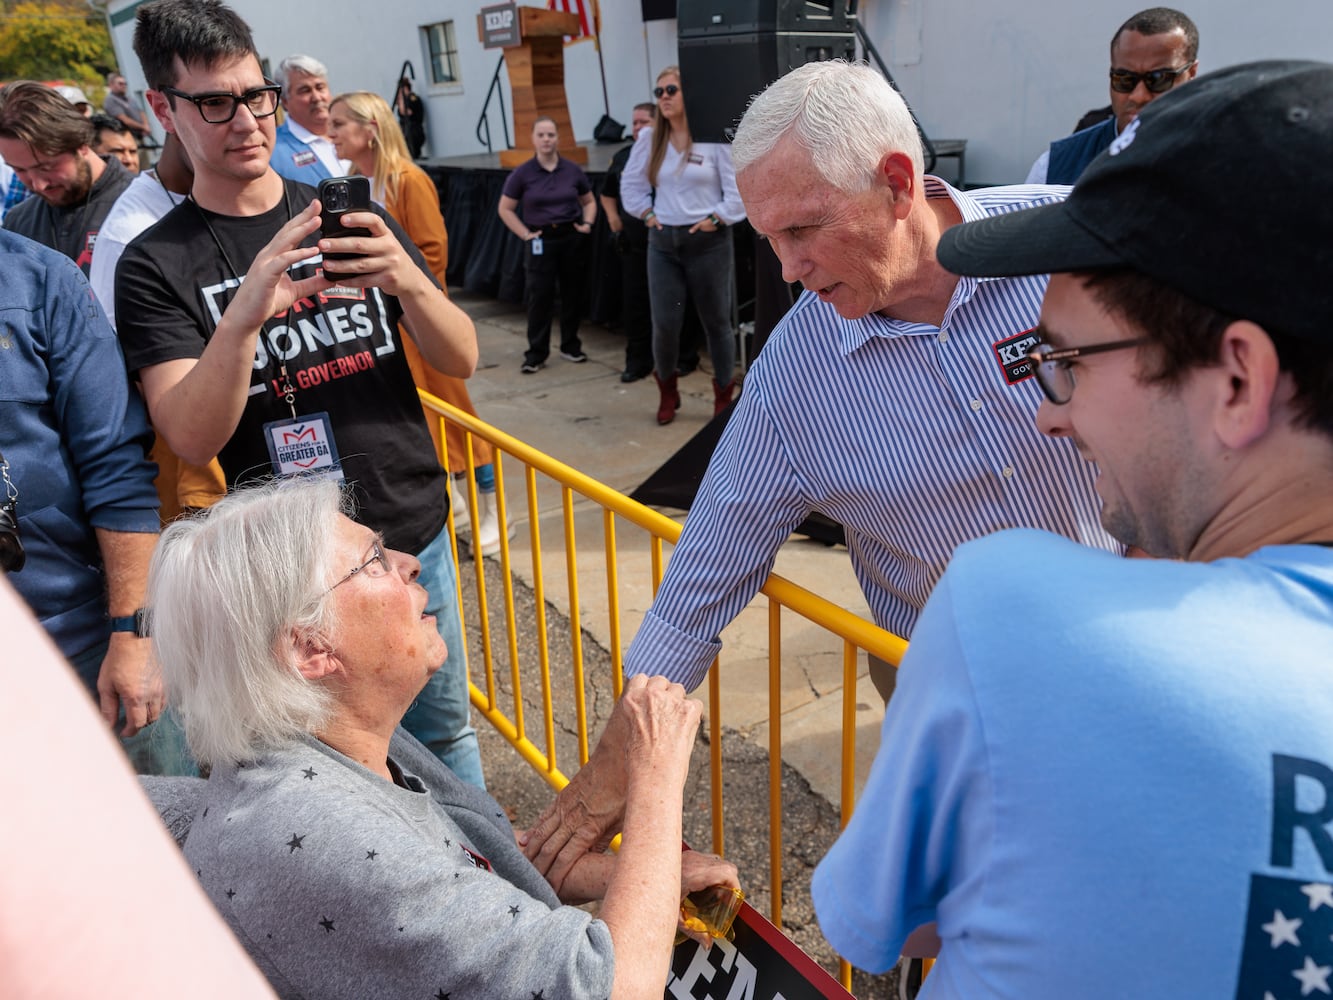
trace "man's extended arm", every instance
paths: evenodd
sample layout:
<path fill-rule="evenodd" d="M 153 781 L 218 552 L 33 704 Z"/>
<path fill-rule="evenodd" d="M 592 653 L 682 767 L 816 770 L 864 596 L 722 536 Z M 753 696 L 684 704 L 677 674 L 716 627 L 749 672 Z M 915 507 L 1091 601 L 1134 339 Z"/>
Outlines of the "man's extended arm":
<path fill-rule="evenodd" d="M 158 535 L 157 497 L 153 487 L 155 468 L 145 457 L 149 434 L 141 403 L 129 384 L 115 335 L 82 276 L 72 271 L 50 274 L 49 281 L 52 402 L 58 415 L 61 439 L 76 468 L 84 511 L 95 532 L 105 568 L 110 617 L 131 615 L 142 605 L 148 561 Z M 126 711 L 125 735 L 131 735 L 162 710 L 163 696 L 160 683 L 149 679 L 148 643 L 128 633 L 113 633 L 99 676 L 98 689 L 103 716 L 114 725 L 122 701 Z"/>
<path fill-rule="evenodd" d="M 702 682 L 722 646 L 717 635 L 747 605 L 769 575 L 778 549 L 810 509 L 800 482 L 765 411 L 763 388 L 756 382 L 752 393 L 738 406 L 714 454 L 659 591 L 625 658 L 625 674 L 662 675 L 692 690 Z M 528 858 L 557 885 L 580 855 L 609 840 L 623 818 L 625 788 L 623 772 L 610 751 L 618 742 L 610 724 L 588 761 L 521 840 Z"/>
<path fill-rule="evenodd" d="M 123 736 L 131 736 L 161 715 L 165 699 L 161 678 L 150 658 L 150 640 L 123 631 L 111 633 L 108 650 L 100 670 L 97 686 L 101 711 L 108 724 L 115 726 L 121 707 L 126 715 Z M 149 561 L 157 540 L 156 533 L 123 532 L 97 528 L 96 535 L 105 570 L 109 616 L 113 618 L 133 615 L 143 605 Z"/>
<path fill-rule="evenodd" d="M 811 509 L 805 485 L 790 462 L 779 434 L 766 412 L 767 399 L 759 385 L 736 410 L 713 455 L 657 595 L 625 657 L 625 674 L 662 674 L 694 691 L 703 681 L 712 662 L 721 649 L 720 632 L 746 607 L 767 578 L 780 547 Z"/>

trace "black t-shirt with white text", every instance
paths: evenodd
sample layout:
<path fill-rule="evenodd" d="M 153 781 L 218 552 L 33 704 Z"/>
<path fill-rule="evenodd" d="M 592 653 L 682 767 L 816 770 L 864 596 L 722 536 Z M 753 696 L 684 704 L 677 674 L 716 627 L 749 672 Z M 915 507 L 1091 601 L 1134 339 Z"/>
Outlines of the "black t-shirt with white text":
<path fill-rule="evenodd" d="M 265 323 L 257 342 L 249 397 L 237 428 L 218 456 L 229 487 L 265 477 L 273 472 L 263 425 L 292 417 L 280 387 L 282 359 L 295 390 L 295 409 L 299 418 L 326 411 L 344 473 L 357 504 L 357 519 L 383 533 L 390 547 L 417 554 L 442 530 L 448 511 L 447 480 L 436 455 L 413 380 L 398 340 L 402 310 L 397 298 L 379 290 L 336 287 L 303 299 Z M 284 180 L 284 198 L 270 211 L 251 217 L 218 216 L 187 199 L 128 245 L 118 265 L 115 282 L 118 331 L 131 374 L 173 360 L 198 359 L 257 254 L 295 213 L 317 195 L 312 187 Z M 431 275 L 423 257 L 395 222 L 375 207 L 420 269 Z M 318 255 L 288 271 L 294 282 L 314 275 L 322 261 Z M 313 246 L 321 236 L 317 230 L 302 245 Z"/>

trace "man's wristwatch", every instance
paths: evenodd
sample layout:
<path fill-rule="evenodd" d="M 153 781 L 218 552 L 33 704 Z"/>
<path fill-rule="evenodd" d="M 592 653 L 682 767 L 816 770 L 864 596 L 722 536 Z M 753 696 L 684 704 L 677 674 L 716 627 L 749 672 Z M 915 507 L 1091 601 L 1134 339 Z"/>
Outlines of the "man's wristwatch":
<path fill-rule="evenodd" d="M 716 213 L 711 213 L 707 218 L 711 221 L 715 228 L 719 229 L 723 228 L 725 224 Z"/>
<path fill-rule="evenodd" d="M 147 638 L 149 634 L 146 613 L 144 608 L 139 608 L 132 615 L 112 617 L 110 618 L 111 632 L 131 632 L 140 638 Z"/>

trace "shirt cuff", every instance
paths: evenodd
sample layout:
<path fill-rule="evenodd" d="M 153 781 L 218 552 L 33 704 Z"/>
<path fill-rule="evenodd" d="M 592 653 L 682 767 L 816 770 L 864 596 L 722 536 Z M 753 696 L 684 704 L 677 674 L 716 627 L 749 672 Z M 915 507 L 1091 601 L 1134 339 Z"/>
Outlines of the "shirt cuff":
<path fill-rule="evenodd" d="M 145 508 L 102 507 L 88 513 L 88 521 L 94 528 L 127 533 L 158 534 L 161 529 L 158 507 L 154 506 Z"/>
<path fill-rule="evenodd" d="M 722 649 L 721 641 L 701 640 L 687 634 L 649 610 L 627 653 L 625 661 L 625 676 L 643 674 L 666 677 L 671 681 L 680 683 L 691 692 L 703 682 L 713 661 Z"/>

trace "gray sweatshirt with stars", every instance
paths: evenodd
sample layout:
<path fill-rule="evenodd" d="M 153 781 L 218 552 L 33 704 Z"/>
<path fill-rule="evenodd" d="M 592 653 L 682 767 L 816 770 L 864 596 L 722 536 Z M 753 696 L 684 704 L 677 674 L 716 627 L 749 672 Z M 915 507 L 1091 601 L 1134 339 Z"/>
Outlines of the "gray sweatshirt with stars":
<path fill-rule="evenodd" d="M 390 783 L 311 737 L 241 766 L 214 769 L 184 849 L 208 894 L 281 996 L 311 1000 L 398 998 L 417 1000 L 603 998 L 610 994 L 613 970 L 612 938 L 606 925 L 579 908 L 563 906 L 515 844 L 509 824 L 494 800 L 423 759 L 404 759 L 402 740 L 396 738 L 393 752 L 405 786 Z M 408 769 L 429 772 L 430 787 Z"/>

